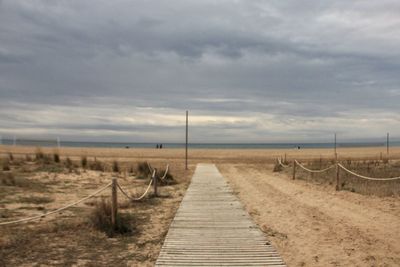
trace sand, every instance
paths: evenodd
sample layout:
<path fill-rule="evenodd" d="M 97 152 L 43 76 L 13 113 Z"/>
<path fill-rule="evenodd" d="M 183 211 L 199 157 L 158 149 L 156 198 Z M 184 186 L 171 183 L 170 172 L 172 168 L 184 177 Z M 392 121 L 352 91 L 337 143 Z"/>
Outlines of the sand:
<path fill-rule="evenodd" d="M 286 174 L 271 173 L 272 166 L 267 169 L 265 165 L 221 164 L 219 168 L 236 192 L 255 221 L 277 248 L 289 266 L 400 266 L 400 199 L 393 197 L 382 198 L 371 196 L 365 196 L 345 191 L 336 192 L 332 187 L 321 186 L 299 180 L 292 181 Z"/>
<path fill-rule="evenodd" d="M 147 225 L 140 225 L 140 235 L 124 241 L 123 247 L 119 239 L 108 239 L 103 236 L 95 237 L 108 246 L 91 248 L 89 240 L 72 239 L 80 245 L 76 252 L 66 245 L 68 234 L 64 239 L 56 235 L 58 241 L 51 246 L 61 250 L 58 254 L 53 251 L 52 258 L 61 263 L 68 263 L 66 257 L 62 257 L 62 249 L 68 249 L 70 257 L 75 257 L 77 266 L 119 263 L 123 265 L 138 266 L 152 266 L 156 259 L 165 234 L 184 193 L 196 164 L 200 162 L 215 163 L 234 190 L 238 192 L 238 196 L 256 223 L 265 233 L 275 246 L 289 266 L 400 266 L 400 197 L 385 197 L 367 196 L 347 191 L 336 192 L 332 185 L 310 183 L 302 180 L 291 180 L 287 173 L 272 173 L 272 164 L 278 156 L 286 156 L 289 161 L 296 159 L 304 160 L 323 157 L 325 159 L 334 157 L 332 149 L 249 149 L 244 150 L 222 149 L 198 149 L 189 151 L 189 172 L 184 172 L 184 149 L 131 149 L 77 148 L 41 148 L 44 153 L 52 153 L 58 151 L 63 161 L 67 156 L 79 163 L 81 156 L 87 156 L 90 161 L 95 157 L 110 164 L 116 159 L 125 167 L 141 161 L 148 161 L 156 166 L 162 167 L 167 163 L 172 164 L 182 182 L 177 186 L 167 187 L 164 191 L 171 196 L 155 203 L 144 203 L 129 207 L 127 211 L 139 213 L 142 221 Z M 49 204 L 49 209 L 86 194 L 93 188 L 110 180 L 112 175 L 108 171 L 102 179 L 89 173 L 74 176 L 70 174 L 57 176 L 57 180 L 80 185 L 68 190 L 60 184 L 54 189 L 58 194 L 51 195 L 56 201 Z M 338 148 L 339 158 L 368 159 L 378 159 L 386 156 L 386 147 L 374 148 Z M 4 158 L 11 151 L 16 158 L 35 153 L 36 147 L 0 146 L 0 153 Z M 35 263 L 43 263 L 40 250 L 34 250 L 23 255 Z M 145 185 L 137 186 L 125 181 L 122 176 L 121 181 L 133 192 L 139 193 Z M 400 159 L 400 148 L 390 148 L 390 159 Z M 36 231 L 28 230 L 23 224 L 20 229 L 24 229 L 24 233 L 36 235 Z M 36 179 L 48 175 L 47 182 L 51 182 L 53 176 L 41 173 Z M 83 213 L 73 211 L 70 215 L 75 218 Z M 14 252 L 10 257 L 22 257 L 19 253 Z M 15 216 L 24 216 L 19 209 Z M 28 215 L 37 211 L 25 210 Z M 89 230 L 90 239 L 95 238 Z M 97 254 L 99 259 L 92 259 Z"/>

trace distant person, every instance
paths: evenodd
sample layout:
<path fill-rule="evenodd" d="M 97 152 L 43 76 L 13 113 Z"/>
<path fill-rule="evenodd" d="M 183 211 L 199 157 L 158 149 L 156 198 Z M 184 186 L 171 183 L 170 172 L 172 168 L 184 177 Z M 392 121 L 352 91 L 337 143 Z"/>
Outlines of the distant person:
<path fill-rule="evenodd" d="M 300 150 L 300 146 L 296 147 L 299 149 L 297 150 Z"/>
<path fill-rule="evenodd" d="M 160 145 L 160 149 L 162 149 L 163 145 L 161 143 Z"/>
<path fill-rule="evenodd" d="M 159 149 L 159 145 L 157 143 L 156 148 L 157 149 Z"/>

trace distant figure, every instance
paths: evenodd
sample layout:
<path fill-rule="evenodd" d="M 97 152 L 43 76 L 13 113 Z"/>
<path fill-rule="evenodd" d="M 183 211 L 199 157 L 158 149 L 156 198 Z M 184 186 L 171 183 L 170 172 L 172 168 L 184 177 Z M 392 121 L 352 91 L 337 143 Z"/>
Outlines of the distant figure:
<path fill-rule="evenodd" d="M 156 146 L 156 149 L 160 148 L 159 147 L 158 143 Z"/>
<path fill-rule="evenodd" d="M 162 149 L 162 144 L 160 144 L 160 149 Z"/>
<path fill-rule="evenodd" d="M 299 151 L 300 147 L 300 146 L 297 147 Z"/>
<path fill-rule="evenodd" d="M 127 146 L 124 148 L 128 149 L 131 147 Z"/>

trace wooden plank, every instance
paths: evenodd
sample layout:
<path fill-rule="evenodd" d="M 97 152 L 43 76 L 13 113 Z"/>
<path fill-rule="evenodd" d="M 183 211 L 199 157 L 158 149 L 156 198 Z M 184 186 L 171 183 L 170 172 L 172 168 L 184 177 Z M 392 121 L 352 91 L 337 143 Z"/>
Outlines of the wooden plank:
<path fill-rule="evenodd" d="M 171 225 L 156 263 L 156 266 L 286 266 L 282 259 L 277 252 L 266 239 L 264 235 L 254 223 L 217 169 L 213 164 L 198 164 L 191 183 Z"/>

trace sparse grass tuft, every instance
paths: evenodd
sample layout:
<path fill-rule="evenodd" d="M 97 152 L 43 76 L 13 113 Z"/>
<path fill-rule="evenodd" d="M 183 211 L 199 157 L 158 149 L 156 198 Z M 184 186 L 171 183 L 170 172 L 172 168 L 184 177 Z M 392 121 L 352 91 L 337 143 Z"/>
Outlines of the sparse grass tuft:
<path fill-rule="evenodd" d="M 8 159 L 7 159 L 3 161 L 2 167 L 3 171 L 10 171 L 11 167 L 10 169 L 10 163 Z"/>
<path fill-rule="evenodd" d="M 89 166 L 89 167 L 91 170 L 104 172 L 105 171 L 105 167 L 103 163 L 100 161 L 99 161 L 95 158 L 94 162 L 92 162 Z"/>
<path fill-rule="evenodd" d="M 151 174 L 149 169 L 148 166 L 147 162 L 139 162 L 137 166 L 137 177 L 143 179 L 148 178 Z"/>
<path fill-rule="evenodd" d="M 87 158 L 88 157 L 85 156 L 81 157 L 81 164 L 82 168 L 86 169 L 87 168 L 88 160 L 87 162 Z"/>
<path fill-rule="evenodd" d="M 2 173 L 0 177 L 0 184 L 7 186 L 14 186 L 16 185 L 16 181 L 13 174 L 11 173 Z"/>
<path fill-rule="evenodd" d="M 27 162 L 31 162 L 32 161 L 32 157 L 28 154 L 26 154 L 25 159 Z"/>
<path fill-rule="evenodd" d="M 36 147 L 35 156 L 36 160 L 40 160 L 44 159 L 45 154 L 44 156 L 44 154 L 39 147 L 37 149 Z"/>
<path fill-rule="evenodd" d="M 276 161 L 273 169 L 273 172 L 281 172 L 283 169 L 281 165 L 280 165 L 278 161 Z"/>
<path fill-rule="evenodd" d="M 48 197 L 32 196 L 26 196 L 28 197 L 23 197 L 19 198 L 19 202 L 23 203 L 40 204 L 44 204 L 49 203 L 54 201 L 53 199 Z"/>
<path fill-rule="evenodd" d="M 169 172 L 167 173 L 165 178 L 162 180 L 161 181 L 161 176 L 163 176 L 166 170 L 160 169 L 162 170 L 157 170 L 158 175 L 158 179 L 157 181 L 160 186 L 166 185 L 170 185 L 177 184 L 177 182 L 174 178 L 172 174 Z"/>
<path fill-rule="evenodd" d="M 53 154 L 53 159 L 55 163 L 60 163 L 60 157 L 58 153 L 57 152 Z"/>
<path fill-rule="evenodd" d="M 120 171 L 120 169 L 118 161 L 114 161 L 113 163 L 112 170 L 113 168 L 113 172 L 119 173 Z"/>
<path fill-rule="evenodd" d="M 115 227 L 112 226 L 111 221 L 111 203 L 103 199 L 96 203 L 94 208 L 89 218 L 90 219 L 90 223 L 94 228 L 103 232 L 107 234 L 107 236 L 112 237 L 117 234 L 130 234 L 134 232 L 135 228 L 135 221 L 133 216 L 129 214 L 123 214 L 119 213 L 117 214 L 116 223 Z"/>

